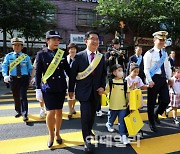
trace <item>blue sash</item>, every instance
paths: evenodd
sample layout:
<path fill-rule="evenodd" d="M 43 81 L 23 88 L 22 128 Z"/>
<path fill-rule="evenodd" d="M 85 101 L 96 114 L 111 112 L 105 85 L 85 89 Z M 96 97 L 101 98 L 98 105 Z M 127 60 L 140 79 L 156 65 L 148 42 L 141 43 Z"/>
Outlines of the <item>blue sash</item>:
<path fill-rule="evenodd" d="M 138 61 L 135 63 L 139 66 L 142 60 L 142 55 L 138 56 L 140 57 L 137 57 Z"/>
<path fill-rule="evenodd" d="M 158 62 L 151 68 L 150 72 L 150 76 L 153 77 L 156 72 L 160 69 L 164 62 L 166 58 L 166 54 L 164 50 L 162 53 L 162 56 Z"/>

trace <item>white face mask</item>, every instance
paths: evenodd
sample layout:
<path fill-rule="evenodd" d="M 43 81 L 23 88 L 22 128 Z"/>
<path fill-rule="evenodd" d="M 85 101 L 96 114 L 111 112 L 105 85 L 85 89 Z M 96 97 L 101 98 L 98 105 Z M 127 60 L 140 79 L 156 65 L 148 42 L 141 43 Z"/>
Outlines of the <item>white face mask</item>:
<path fill-rule="evenodd" d="M 119 78 L 123 78 L 124 77 L 124 73 L 122 72 L 117 72 L 117 77 Z"/>

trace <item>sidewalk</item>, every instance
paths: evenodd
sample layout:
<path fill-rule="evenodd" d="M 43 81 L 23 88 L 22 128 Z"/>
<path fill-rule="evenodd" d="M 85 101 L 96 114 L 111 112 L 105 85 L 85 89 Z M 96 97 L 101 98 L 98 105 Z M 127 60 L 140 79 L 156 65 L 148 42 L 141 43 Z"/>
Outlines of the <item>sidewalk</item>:
<path fill-rule="evenodd" d="M 0 96 L 4 94 L 9 93 L 11 91 L 10 88 L 7 88 L 5 82 L 4 84 L 3 79 L 1 79 L 0 82 Z"/>

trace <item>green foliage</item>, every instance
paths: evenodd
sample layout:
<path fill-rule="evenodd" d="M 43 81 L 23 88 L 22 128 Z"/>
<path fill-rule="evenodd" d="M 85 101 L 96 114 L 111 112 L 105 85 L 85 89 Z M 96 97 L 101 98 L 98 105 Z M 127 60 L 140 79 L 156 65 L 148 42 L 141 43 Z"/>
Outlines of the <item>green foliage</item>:
<path fill-rule="evenodd" d="M 26 39 L 30 38 L 33 39 L 38 39 L 45 36 L 43 36 L 46 31 L 51 27 L 55 25 L 55 21 L 53 17 L 50 15 L 54 15 L 56 11 L 55 5 L 45 0 L 0 0 L 0 7 L 2 8 L 0 11 L 0 27 L 4 29 L 5 27 L 7 31 L 17 30 L 21 32 Z"/>
<path fill-rule="evenodd" d="M 125 22 L 126 26 L 125 28 L 129 30 L 134 32 L 136 36 L 147 36 L 151 35 L 154 31 L 163 30 L 164 30 L 168 31 L 170 35 L 169 35 L 174 41 L 179 38 L 180 32 L 180 0 L 98 0 L 99 5 L 96 8 L 99 15 L 103 16 L 103 17 L 100 22 L 101 26 L 105 27 L 106 29 L 110 31 L 114 31 L 119 29 L 119 24 L 118 26 L 119 21 L 123 20 Z"/>

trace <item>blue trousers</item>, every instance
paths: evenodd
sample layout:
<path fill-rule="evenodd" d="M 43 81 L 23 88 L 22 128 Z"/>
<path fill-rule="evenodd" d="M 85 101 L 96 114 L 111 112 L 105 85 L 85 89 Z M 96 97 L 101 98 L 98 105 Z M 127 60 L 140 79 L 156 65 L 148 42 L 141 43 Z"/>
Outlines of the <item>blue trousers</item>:
<path fill-rule="evenodd" d="M 110 126 L 113 126 L 113 124 L 116 118 L 118 117 L 118 126 L 120 135 L 126 135 L 126 127 L 125 123 L 124 118 L 127 114 L 127 110 L 126 109 L 122 110 L 113 110 L 109 109 L 108 114 L 108 122 Z"/>

